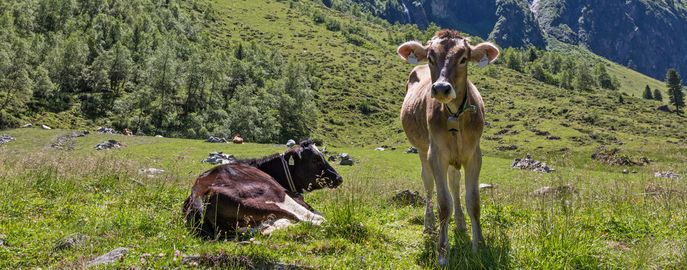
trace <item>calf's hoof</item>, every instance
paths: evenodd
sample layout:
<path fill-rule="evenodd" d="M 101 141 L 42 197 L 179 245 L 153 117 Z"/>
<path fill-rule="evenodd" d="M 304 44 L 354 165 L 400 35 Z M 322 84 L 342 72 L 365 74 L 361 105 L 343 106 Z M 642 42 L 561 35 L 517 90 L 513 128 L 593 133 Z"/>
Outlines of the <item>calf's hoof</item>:
<path fill-rule="evenodd" d="M 438 266 L 441 268 L 446 268 L 448 265 L 448 257 L 447 259 L 446 255 L 439 255 L 438 260 Z"/>

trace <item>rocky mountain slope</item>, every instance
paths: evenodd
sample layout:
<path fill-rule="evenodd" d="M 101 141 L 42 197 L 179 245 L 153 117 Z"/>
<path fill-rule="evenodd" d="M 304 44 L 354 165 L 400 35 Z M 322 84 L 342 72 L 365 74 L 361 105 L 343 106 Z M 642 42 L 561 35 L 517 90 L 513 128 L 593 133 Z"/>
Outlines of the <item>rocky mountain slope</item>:
<path fill-rule="evenodd" d="M 595 53 L 660 80 L 664 77 L 667 69 L 673 67 L 681 71 L 682 76 L 687 76 L 687 55 L 680 53 L 687 45 L 687 9 L 685 0 L 664 0 L 654 1 L 640 0 L 618 1 L 568 0 L 488 0 L 484 1 L 468 0 L 451 1 L 447 0 L 390 0 L 387 4 L 374 6 L 374 2 L 367 0 L 354 0 L 374 13 L 392 22 L 413 23 L 422 27 L 435 23 L 443 27 L 456 28 L 471 34 L 491 39 L 505 47 L 519 47 L 531 45 L 542 47 L 546 46 L 545 37 L 553 38 L 566 43 L 583 46 Z"/>
<path fill-rule="evenodd" d="M 687 47 L 687 38 L 684 34 L 687 30 L 687 11 L 684 0 L 645 1 L 641 0 L 624 1 L 556 0 L 538 0 L 532 7 L 542 29 L 550 36 L 562 41 L 573 44 L 579 44 L 602 56 L 656 78 L 664 78 L 667 68 L 674 67 L 679 69 L 683 75 L 687 75 L 687 56 L 681 52 Z"/>

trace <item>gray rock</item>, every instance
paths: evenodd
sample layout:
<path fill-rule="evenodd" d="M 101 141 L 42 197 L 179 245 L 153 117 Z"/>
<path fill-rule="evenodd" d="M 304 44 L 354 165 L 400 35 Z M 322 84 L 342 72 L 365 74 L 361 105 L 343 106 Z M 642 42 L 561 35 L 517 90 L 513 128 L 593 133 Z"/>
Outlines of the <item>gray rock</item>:
<path fill-rule="evenodd" d="M 235 157 L 233 155 L 229 154 L 225 154 L 222 152 L 213 152 L 208 155 L 210 156 L 204 160 L 200 162 L 205 163 L 209 163 L 215 165 L 219 165 L 236 163 L 237 161 Z"/>
<path fill-rule="evenodd" d="M 34 126 L 30 123 L 28 123 L 26 124 L 21 126 L 21 128 L 30 128 Z"/>
<path fill-rule="evenodd" d="M 228 143 L 228 140 L 226 138 L 210 136 L 207 140 L 206 138 L 206 142 L 213 143 Z"/>
<path fill-rule="evenodd" d="M 328 161 L 333 162 L 335 162 L 337 160 L 337 156 L 335 155 L 331 155 L 328 157 Z"/>
<path fill-rule="evenodd" d="M 385 151 L 386 149 L 382 147 L 377 147 L 379 148 L 375 148 L 375 151 Z"/>
<path fill-rule="evenodd" d="M 0 234 L 0 247 L 5 246 L 6 240 L 6 235 L 4 235 Z"/>
<path fill-rule="evenodd" d="M 658 107 L 657 106 L 657 110 L 665 112 L 671 112 L 671 111 L 668 105 L 662 105 Z"/>
<path fill-rule="evenodd" d="M 73 234 L 66 237 L 57 241 L 53 247 L 53 252 L 56 252 L 77 247 L 83 244 L 88 240 L 88 236 L 82 234 L 76 233 L 78 234 Z"/>
<path fill-rule="evenodd" d="M 166 171 L 162 169 L 152 168 L 145 168 L 147 169 L 143 169 L 139 170 L 139 173 L 145 175 L 149 178 L 152 178 L 156 176 L 165 172 Z"/>
<path fill-rule="evenodd" d="M 106 134 L 117 134 L 117 132 L 112 128 L 103 127 L 99 127 L 96 131 L 97 133 Z"/>
<path fill-rule="evenodd" d="M 656 172 L 655 175 L 656 178 L 664 178 L 676 180 L 680 180 L 681 179 L 680 175 L 671 171 L 665 171 L 661 172 Z"/>
<path fill-rule="evenodd" d="M 160 135 L 155 135 L 156 138 L 164 138 L 164 136 Z"/>
<path fill-rule="evenodd" d="M 483 183 L 479 184 L 479 190 L 486 189 L 493 189 L 494 187 L 494 185 L 490 184 Z"/>
<path fill-rule="evenodd" d="M 412 154 L 417 154 L 418 152 L 417 148 L 413 147 L 408 148 L 405 152 L 405 153 Z"/>
<path fill-rule="evenodd" d="M 346 159 L 348 160 L 341 160 L 339 163 L 339 165 L 350 166 L 354 165 L 355 162 L 351 159 Z"/>
<path fill-rule="evenodd" d="M 2 144 L 8 143 L 15 140 L 15 138 L 11 136 L 7 135 L 1 135 L 0 138 L 0 145 L 4 145 Z"/>
<path fill-rule="evenodd" d="M 42 124 L 41 127 L 42 129 L 47 130 L 51 130 L 52 128 L 46 125 Z"/>
<path fill-rule="evenodd" d="M 531 155 L 528 153 L 524 159 L 515 158 L 511 166 L 512 168 L 523 169 L 539 172 L 550 173 L 554 171 L 554 169 L 550 167 L 545 163 L 532 159 Z"/>
<path fill-rule="evenodd" d="M 341 153 L 339 156 L 340 160 L 339 165 L 350 166 L 354 165 L 355 162 L 354 161 L 350 156 L 349 154 L 345 153 Z"/>
<path fill-rule="evenodd" d="M 123 147 L 124 145 L 115 140 L 109 140 L 105 141 L 96 145 L 95 148 L 97 150 L 102 150 L 115 149 Z"/>
<path fill-rule="evenodd" d="M 92 260 L 88 262 L 87 263 L 87 267 L 90 267 L 98 265 L 106 264 L 110 264 L 116 262 L 116 261 L 121 259 L 127 254 L 129 250 L 126 248 L 121 247 L 113 250 Z"/>

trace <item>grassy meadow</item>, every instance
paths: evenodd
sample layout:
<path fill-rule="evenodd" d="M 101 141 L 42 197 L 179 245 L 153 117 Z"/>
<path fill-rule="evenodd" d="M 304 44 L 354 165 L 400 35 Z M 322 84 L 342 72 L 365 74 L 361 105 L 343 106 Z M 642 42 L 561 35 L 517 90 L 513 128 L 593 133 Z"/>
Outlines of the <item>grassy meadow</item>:
<path fill-rule="evenodd" d="M 398 37 L 419 38 L 400 31 L 410 28 L 380 24 L 328 9 L 313 1 L 257 0 L 211 0 L 215 21 L 204 30 L 218 47 L 254 42 L 278 50 L 286 57 L 315 65 L 321 84 L 316 94 L 318 113 L 312 136 L 333 153 L 349 153 L 357 163 L 352 167 L 333 165 L 345 180 L 338 189 L 314 191 L 304 198 L 327 219 L 321 228 L 302 223 L 269 236 L 243 235 L 232 241 L 204 241 L 191 236 L 184 226 L 181 207 L 196 177 L 211 166 L 200 162 L 209 152 L 222 151 L 246 159 L 284 151 L 283 144 L 210 144 L 199 140 L 95 134 L 76 138 L 72 150 L 60 150 L 49 147 L 58 137 L 73 132 L 65 129 L 44 130 L 36 128 L 0 130 L 17 139 L 0 146 L 0 269 L 53 268 L 85 268 L 88 261 L 121 246 L 130 250 L 123 260 L 102 268 L 272 268 L 277 262 L 299 269 L 430 269 L 435 267 L 434 239 L 422 234 L 425 207 L 400 205 L 389 201 L 400 189 L 423 192 L 418 156 L 404 153 L 409 146 L 397 118 L 404 94 L 404 82 L 412 66 L 402 63 L 395 53 Z M 644 86 L 664 90 L 664 83 L 611 63 L 608 71 L 621 81 L 618 91 L 597 89 L 584 91 L 563 89 L 534 80 L 528 73 L 516 72 L 499 63 L 483 68 L 470 65 L 470 80 L 477 86 L 485 101 L 487 123 L 481 144 L 485 155 L 480 182 L 495 185 L 494 189 L 481 190 L 482 221 L 486 247 L 477 254 L 471 254 L 469 238 L 452 232 L 450 269 L 687 269 L 687 166 L 686 118 L 655 109 L 665 103 L 640 99 Z M 89 121 L 72 117 L 79 112 L 76 107 L 71 111 L 23 119 L 38 124 L 76 128 L 111 124 L 105 120 Z M 589 158 L 599 145 L 616 148 L 635 161 L 644 156 L 652 162 L 644 166 L 607 166 Z M 557 169 L 549 174 L 511 169 L 511 161 L 529 154 Z M 558 196 L 535 197 L 532 193 L 543 186 L 573 185 L 575 192 Z M 550 48 L 593 61 L 606 61 L 574 47 Z M 122 149 L 95 151 L 95 144 L 113 138 L 127 145 Z M 683 176 L 682 181 L 655 177 L 654 172 L 672 171 Z M 64 238 L 81 234 L 82 242 L 69 248 L 59 244 Z M 165 169 L 165 173 L 150 178 L 138 171 L 148 168 Z M 202 256 L 198 265 L 182 262 L 184 256 Z M 374 151 L 381 145 L 397 147 L 397 151 Z M 339 23 L 339 29 L 323 21 Z"/>
<path fill-rule="evenodd" d="M 70 132 L 65 130 L 16 129 L 1 132 L 17 139 L 0 147 L 0 232 L 5 243 L 0 247 L 0 268 L 81 268 L 88 261 L 117 247 L 129 247 L 129 254 L 111 268 L 183 268 L 195 266 L 181 263 L 183 255 L 207 255 L 210 259 L 199 267 L 260 267 L 276 262 L 316 269 L 424 269 L 434 267 L 434 245 L 431 238 L 422 235 L 423 207 L 398 205 L 389 201 L 396 191 L 406 189 L 422 191 L 417 155 L 402 152 L 407 145 L 396 145 L 399 150 L 379 152 L 369 148 L 326 148 L 330 151 L 350 153 L 358 163 L 351 167 L 334 165 L 346 181 L 339 189 L 317 191 L 306 195 L 306 199 L 328 219 L 321 227 L 299 224 L 269 236 L 243 235 L 233 241 L 204 241 L 189 235 L 183 224 L 181 206 L 196 176 L 211 166 L 200 162 L 210 151 L 223 151 L 240 157 L 255 157 L 285 150 L 281 145 L 233 144 L 213 144 L 193 140 L 94 134 L 76 139 L 75 150 L 57 150 L 48 146 L 56 137 Z M 451 269 L 682 269 L 687 267 L 687 218 L 684 181 L 654 178 L 654 171 L 666 169 L 685 174 L 685 145 L 664 146 L 650 143 L 640 153 L 669 156 L 648 166 L 631 168 L 638 173 L 623 174 L 620 167 L 608 167 L 589 160 L 588 153 L 574 151 L 568 154 L 543 154 L 534 157 L 553 166 L 557 171 L 547 174 L 511 169 L 509 158 L 486 155 L 480 182 L 494 184 L 497 188 L 481 191 L 482 220 L 487 246 L 477 255 L 470 253 L 468 237 L 452 233 Z M 530 193 L 543 186 L 556 186 L 572 184 L 577 192 L 563 196 L 535 197 Z M 55 249 L 59 240 L 74 234 L 86 235 L 86 241 L 71 248 Z M 96 151 L 93 145 L 107 139 L 117 139 L 127 146 L 121 149 Z M 165 169 L 165 174 L 150 178 L 138 172 L 149 167 Z M 663 189 L 646 193 L 649 186 Z"/>

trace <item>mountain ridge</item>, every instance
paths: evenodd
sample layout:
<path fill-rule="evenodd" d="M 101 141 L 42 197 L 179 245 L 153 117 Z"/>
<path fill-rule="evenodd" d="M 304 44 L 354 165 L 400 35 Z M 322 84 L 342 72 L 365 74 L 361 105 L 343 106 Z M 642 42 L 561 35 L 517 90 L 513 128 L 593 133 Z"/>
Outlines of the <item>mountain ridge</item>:
<path fill-rule="evenodd" d="M 668 68 L 677 68 L 683 77 L 687 77 L 687 55 L 682 53 L 682 49 L 687 48 L 687 36 L 679 33 L 687 33 L 687 2 L 680 0 L 668 0 L 656 1 L 634 0 L 621 2 L 616 1 L 566 0 L 489 0 L 485 1 L 463 0 L 454 1 L 442 0 L 432 0 L 412 1 L 419 7 L 399 11 L 399 3 L 406 7 L 408 1 L 389 0 L 383 8 L 373 7 L 375 2 L 367 0 L 350 0 L 360 4 L 367 9 L 391 22 L 414 23 L 422 27 L 435 23 L 443 27 L 456 28 L 471 34 L 492 40 L 504 47 L 520 47 L 535 46 L 541 48 L 547 47 L 546 38 L 551 38 L 574 45 L 579 45 L 615 62 L 658 79 L 663 79 Z"/>

